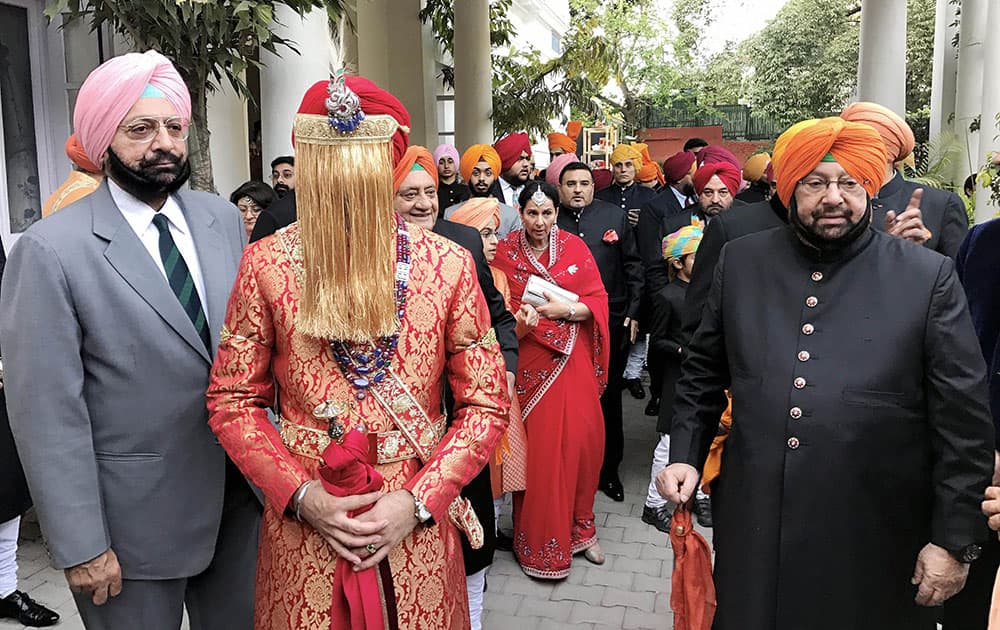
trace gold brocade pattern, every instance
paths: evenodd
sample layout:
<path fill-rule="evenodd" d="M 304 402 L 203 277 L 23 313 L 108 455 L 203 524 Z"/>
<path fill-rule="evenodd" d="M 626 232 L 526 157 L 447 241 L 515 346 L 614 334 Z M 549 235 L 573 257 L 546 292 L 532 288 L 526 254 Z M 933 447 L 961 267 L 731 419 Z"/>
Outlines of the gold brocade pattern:
<path fill-rule="evenodd" d="M 335 556 L 329 544 L 307 524 L 297 522 L 283 512 L 291 496 L 303 482 L 316 477 L 317 459 L 290 452 L 265 413 L 273 402 L 277 380 L 282 418 L 307 428 L 326 429 L 311 413 L 322 400 L 354 401 L 352 389 L 338 369 L 324 340 L 307 337 L 294 331 L 299 284 L 288 252 L 295 253 L 296 224 L 246 249 L 227 312 L 225 334 L 214 365 L 209 393 L 210 424 L 227 452 L 246 475 L 264 491 L 267 500 L 258 562 L 255 627 L 270 630 L 328 627 Z M 389 554 L 401 629 L 467 628 L 469 623 L 459 536 L 446 515 L 449 504 L 484 465 L 505 427 L 508 405 L 503 358 L 497 345 L 476 343 L 488 336 L 489 315 L 477 282 L 471 257 L 462 248 L 418 228 L 411 228 L 412 261 L 407 308 L 393 370 L 432 418 L 441 407 L 442 375 L 446 372 L 457 402 L 454 421 L 424 466 L 417 458 L 375 466 L 386 481 L 384 492 L 406 488 L 424 502 L 437 524 L 419 527 Z M 357 403 L 357 415 L 373 433 L 397 429 L 371 396 Z"/>

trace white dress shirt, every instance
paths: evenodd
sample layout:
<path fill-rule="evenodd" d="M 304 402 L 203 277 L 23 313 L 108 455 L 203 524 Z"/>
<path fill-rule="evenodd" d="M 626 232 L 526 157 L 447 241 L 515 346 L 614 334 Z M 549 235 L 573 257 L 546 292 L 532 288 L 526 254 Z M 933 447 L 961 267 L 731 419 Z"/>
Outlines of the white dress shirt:
<path fill-rule="evenodd" d="M 164 278 L 168 280 L 159 249 L 159 231 L 153 223 L 153 218 L 157 213 L 147 204 L 124 190 L 110 178 L 106 178 L 112 198 L 122 215 L 140 240 Z M 191 232 L 181 209 L 173 196 L 169 196 L 159 212 L 168 219 L 170 233 L 191 275 L 207 320 L 212 321 L 208 309 L 202 272 Z"/>
<path fill-rule="evenodd" d="M 688 197 L 676 188 L 674 186 L 670 186 L 670 190 L 672 191 L 679 203 L 682 209 L 688 205 L 689 201 Z"/>
<path fill-rule="evenodd" d="M 521 191 L 524 187 L 524 184 L 514 187 L 505 179 L 502 176 L 499 180 L 501 191 L 505 199 L 506 204 L 517 209 L 518 207 L 518 197 Z"/>

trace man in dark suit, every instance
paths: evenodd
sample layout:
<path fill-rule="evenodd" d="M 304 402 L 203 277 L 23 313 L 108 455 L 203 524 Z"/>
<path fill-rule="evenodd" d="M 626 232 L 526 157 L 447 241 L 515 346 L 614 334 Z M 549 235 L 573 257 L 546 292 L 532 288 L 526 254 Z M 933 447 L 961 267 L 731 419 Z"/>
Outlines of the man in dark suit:
<path fill-rule="evenodd" d="M 689 151 L 680 151 L 664 161 L 664 173 L 667 183 L 666 190 L 641 207 L 636 231 L 637 235 L 637 247 L 642 258 L 645 271 L 645 290 L 647 297 L 663 287 L 669 282 L 667 270 L 663 263 L 661 242 L 669 233 L 665 231 L 664 219 L 679 214 L 696 199 L 692 178 L 696 155 Z"/>
<path fill-rule="evenodd" d="M 295 191 L 293 189 L 273 203 L 259 214 L 249 239 L 250 244 L 272 234 L 281 228 L 294 223 L 297 219 Z"/>
<path fill-rule="evenodd" d="M 594 199 L 593 175 L 586 164 L 578 162 L 566 165 L 560 176 L 560 206 L 557 222 L 558 227 L 579 236 L 586 243 L 593 254 L 609 297 L 610 357 L 608 385 L 601 399 L 606 431 L 605 451 L 599 486 L 602 491 L 616 501 L 624 501 L 624 491 L 618 473 L 623 454 L 622 400 L 623 375 L 630 342 L 635 340 L 638 328 L 637 320 L 643 283 L 641 259 L 636 248 L 634 235 L 625 213 L 621 208 Z"/>
<path fill-rule="evenodd" d="M 868 125 L 878 132 L 887 150 L 887 162 L 882 187 L 872 201 L 873 227 L 910 240 L 952 258 L 956 256 L 968 229 L 968 218 L 963 202 L 955 193 L 908 181 L 896 170 L 896 166 L 913 152 L 915 145 L 914 135 L 906 121 L 894 112 L 876 103 L 860 102 L 849 105 L 842 113 L 843 119 Z M 915 200 L 914 208 L 907 210 L 911 200 Z M 922 196 L 915 197 L 916 191 L 922 190 Z"/>

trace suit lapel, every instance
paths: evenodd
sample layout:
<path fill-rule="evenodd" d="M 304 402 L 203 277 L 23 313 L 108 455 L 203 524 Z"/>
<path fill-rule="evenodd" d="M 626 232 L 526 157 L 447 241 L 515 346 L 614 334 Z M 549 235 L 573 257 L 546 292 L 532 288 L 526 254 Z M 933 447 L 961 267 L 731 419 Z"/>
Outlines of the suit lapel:
<path fill-rule="evenodd" d="M 211 359 L 193 324 L 145 247 L 119 211 L 112 198 L 105 181 L 89 198 L 93 212 L 93 234 L 108 242 L 104 254 L 109 263 L 123 279 L 168 325 L 207 361 Z"/>
<path fill-rule="evenodd" d="M 229 257 L 230 245 L 219 231 L 221 225 L 209 211 L 193 209 L 190 197 L 181 190 L 177 198 L 192 234 L 205 287 L 206 315 L 209 325 L 211 344 L 213 349 L 217 347 L 229 296 L 235 275 L 232 262 Z"/>

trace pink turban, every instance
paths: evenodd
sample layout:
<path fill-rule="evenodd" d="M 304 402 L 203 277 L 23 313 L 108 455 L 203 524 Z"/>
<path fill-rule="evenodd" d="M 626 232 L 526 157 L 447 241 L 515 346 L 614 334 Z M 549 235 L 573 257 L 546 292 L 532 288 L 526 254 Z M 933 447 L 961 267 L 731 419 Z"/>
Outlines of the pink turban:
<path fill-rule="evenodd" d="M 143 53 L 130 53 L 110 59 L 91 72 L 79 90 L 74 112 L 74 123 L 75 133 L 86 154 L 97 168 L 103 168 L 104 157 L 120 124 L 137 101 L 147 95 L 165 98 L 176 109 L 177 116 L 189 120 L 191 116 L 191 105 L 189 91 L 179 73 L 167 58 L 153 49 Z"/>
<path fill-rule="evenodd" d="M 442 158 L 447 156 L 452 157 L 456 170 L 459 168 L 460 160 L 460 156 L 456 147 L 449 144 L 441 144 L 433 151 L 432 155 L 434 163 L 437 166 Z"/>
<path fill-rule="evenodd" d="M 580 158 L 575 153 L 565 153 L 552 160 L 546 170 L 545 178 L 547 183 L 558 187 L 560 175 L 565 167 L 572 163 L 579 162 Z"/>
<path fill-rule="evenodd" d="M 707 163 L 726 162 L 733 165 L 738 171 L 742 171 L 742 163 L 732 152 L 719 145 L 708 145 L 696 154 L 697 163 L 699 167 Z"/>

